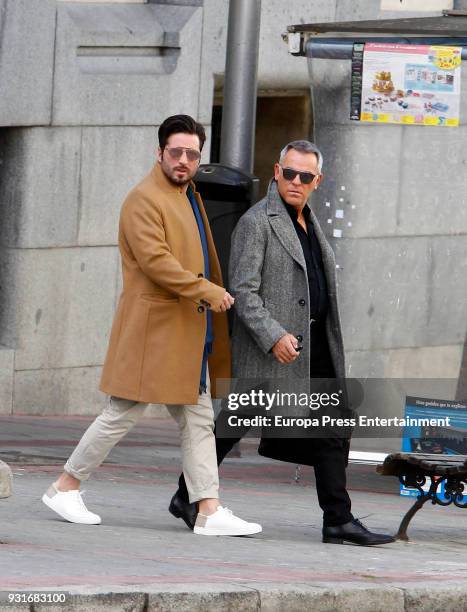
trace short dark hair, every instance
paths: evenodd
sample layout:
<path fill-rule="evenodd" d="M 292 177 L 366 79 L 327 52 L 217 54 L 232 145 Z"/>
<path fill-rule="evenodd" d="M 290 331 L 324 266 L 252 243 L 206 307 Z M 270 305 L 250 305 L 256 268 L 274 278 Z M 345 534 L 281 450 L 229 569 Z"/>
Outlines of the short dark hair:
<path fill-rule="evenodd" d="M 162 150 L 165 148 L 168 140 L 171 135 L 177 133 L 184 133 L 196 135 L 198 136 L 200 144 L 200 151 L 202 149 L 206 139 L 206 134 L 203 126 L 194 120 L 191 116 L 180 114 L 167 117 L 160 126 L 158 132 L 159 145 Z"/>

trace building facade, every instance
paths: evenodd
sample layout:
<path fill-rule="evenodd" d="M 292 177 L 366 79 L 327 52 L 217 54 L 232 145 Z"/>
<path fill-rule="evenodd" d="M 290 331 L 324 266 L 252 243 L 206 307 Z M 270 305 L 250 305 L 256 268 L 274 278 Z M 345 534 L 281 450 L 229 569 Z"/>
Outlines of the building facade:
<path fill-rule="evenodd" d="M 113 315 L 121 286 L 117 240 L 119 209 L 127 192 L 152 166 L 157 145 L 157 127 L 168 114 L 190 113 L 205 125 L 209 134 L 202 161 L 215 157 L 214 137 L 219 129 L 228 16 L 228 0 L 89 1 L 47 0 L 0 0 L 0 143 L 0 414 L 96 414 L 106 401 L 97 388 Z M 405 12 L 388 0 L 293 0 L 262 0 L 255 170 L 265 187 L 280 146 L 294 138 L 312 136 L 325 153 L 325 182 L 315 196 L 316 209 L 338 253 L 342 312 L 349 371 L 353 376 L 459 378 L 466 330 L 467 155 L 465 149 L 467 98 L 463 93 L 460 128 L 452 129 L 351 125 L 348 116 L 350 65 L 345 62 L 313 61 L 289 55 L 281 37 L 288 24 L 434 14 Z M 342 239 L 332 238 L 336 208 L 349 208 Z M 430 10 L 453 7 L 451 2 L 430 3 Z M 345 187 L 345 207 L 339 204 L 341 186 Z"/>

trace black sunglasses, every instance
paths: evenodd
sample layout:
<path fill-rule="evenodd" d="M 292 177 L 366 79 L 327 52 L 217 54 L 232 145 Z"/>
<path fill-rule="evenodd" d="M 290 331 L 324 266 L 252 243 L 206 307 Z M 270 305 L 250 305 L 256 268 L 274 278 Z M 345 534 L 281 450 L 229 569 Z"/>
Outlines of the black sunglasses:
<path fill-rule="evenodd" d="M 309 184 L 318 176 L 310 172 L 304 171 L 299 171 L 291 168 L 285 167 L 285 168 L 281 166 L 282 173 L 285 180 L 289 181 L 293 181 L 298 174 L 302 184 Z"/>

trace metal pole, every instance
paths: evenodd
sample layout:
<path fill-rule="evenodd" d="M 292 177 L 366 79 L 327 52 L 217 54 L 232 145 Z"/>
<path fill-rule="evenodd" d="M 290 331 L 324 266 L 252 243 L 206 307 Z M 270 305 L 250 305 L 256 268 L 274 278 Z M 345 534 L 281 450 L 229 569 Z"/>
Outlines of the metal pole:
<path fill-rule="evenodd" d="M 230 0 L 228 28 L 223 111 L 221 135 L 221 143 L 220 160 L 222 164 L 236 167 L 251 173 L 253 169 L 255 130 L 257 86 L 257 72 L 259 40 L 261 9 L 261 0 Z"/>

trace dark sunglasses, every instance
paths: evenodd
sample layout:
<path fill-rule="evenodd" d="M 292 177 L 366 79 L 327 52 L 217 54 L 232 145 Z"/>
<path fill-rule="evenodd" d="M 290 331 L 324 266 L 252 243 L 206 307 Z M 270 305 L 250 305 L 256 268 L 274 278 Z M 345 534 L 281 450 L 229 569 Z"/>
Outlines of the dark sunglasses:
<path fill-rule="evenodd" d="M 303 171 L 299 171 L 291 168 L 285 167 L 285 168 L 281 166 L 282 173 L 285 180 L 289 181 L 293 181 L 298 174 L 302 184 L 309 184 L 318 176 L 310 172 Z"/>
<path fill-rule="evenodd" d="M 188 162 L 189 161 L 192 162 L 199 160 L 202 154 L 197 150 L 183 147 L 175 147 L 169 148 L 167 147 L 166 149 L 171 157 L 175 160 L 179 160 L 182 156 L 185 151 Z"/>

